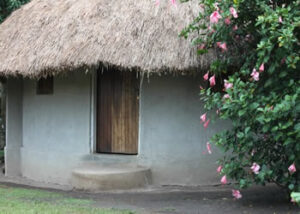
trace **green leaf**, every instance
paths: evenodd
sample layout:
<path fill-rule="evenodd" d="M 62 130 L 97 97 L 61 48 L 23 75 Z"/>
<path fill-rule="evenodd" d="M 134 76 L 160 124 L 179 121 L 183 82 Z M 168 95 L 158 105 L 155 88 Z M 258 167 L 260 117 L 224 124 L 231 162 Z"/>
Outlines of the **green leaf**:
<path fill-rule="evenodd" d="M 202 55 L 208 53 L 208 50 L 204 49 L 198 49 L 197 52 L 198 55 Z"/>
<path fill-rule="evenodd" d="M 241 117 L 242 116 L 246 113 L 246 110 L 244 109 L 242 109 L 238 111 L 238 115 Z"/>

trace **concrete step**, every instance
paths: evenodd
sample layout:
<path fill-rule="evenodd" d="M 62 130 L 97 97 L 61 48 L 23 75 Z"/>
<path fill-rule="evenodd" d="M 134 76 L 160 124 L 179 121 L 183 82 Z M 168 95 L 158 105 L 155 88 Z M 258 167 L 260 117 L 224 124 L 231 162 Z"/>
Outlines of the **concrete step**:
<path fill-rule="evenodd" d="M 126 165 L 118 164 L 103 165 L 91 164 L 86 164 L 77 168 L 72 171 L 72 185 L 75 189 L 89 191 L 96 191 L 119 190 L 126 190 L 146 187 L 147 185 L 151 184 L 151 173 L 150 169 L 145 167 L 127 164 Z"/>
<path fill-rule="evenodd" d="M 90 154 L 82 156 L 81 161 L 82 159 L 82 163 L 103 164 L 105 165 L 112 164 L 136 164 L 138 160 L 136 155 L 132 155 L 106 154 Z"/>

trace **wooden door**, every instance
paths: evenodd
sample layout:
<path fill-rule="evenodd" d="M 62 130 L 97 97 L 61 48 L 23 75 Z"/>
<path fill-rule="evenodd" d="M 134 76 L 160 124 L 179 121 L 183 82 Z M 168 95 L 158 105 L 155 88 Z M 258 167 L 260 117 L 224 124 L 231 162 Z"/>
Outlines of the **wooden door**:
<path fill-rule="evenodd" d="M 135 72 L 122 72 L 111 70 L 98 75 L 98 82 L 97 121 L 97 152 L 102 153 L 112 153 L 133 154 L 137 154 L 138 150 L 138 129 L 139 107 L 139 80 Z"/>

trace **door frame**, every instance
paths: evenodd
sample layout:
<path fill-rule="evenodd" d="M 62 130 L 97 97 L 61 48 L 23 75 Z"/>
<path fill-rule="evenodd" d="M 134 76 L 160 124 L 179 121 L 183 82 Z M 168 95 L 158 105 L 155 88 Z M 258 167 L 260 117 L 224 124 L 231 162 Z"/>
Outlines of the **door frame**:
<path fill-rule="evenodd" d="M 99 67 L 98 69 L 94 69 L 91 73 L 90 84 L 90 125 L 89 123 L 90 129 L 90 153 L 95 155 L 99 155 L 120 156 L 128 156 L 127 154 L 101 153 L 97 153 L 97 100 L 98 102 L 97 93 L 98 81 L 97 81 L 99 73 L 103 72 L 103 67 Z M 138 140 L 137 144 L 138 148 L 138 151 L 136 155 L 129 155 L 132 156 L 138 156 L 140 153 L 141 144 L 140 146 L 141 139 L 141 123 L 142 113 L 141 109 L 142 105 L 142 88 L 144 77 L 142 74 L 140 78 L 139 89 L 139 107 L 138 128 Z M 129 72 L 127 71 L 121 71 L 124 72 Z"/>

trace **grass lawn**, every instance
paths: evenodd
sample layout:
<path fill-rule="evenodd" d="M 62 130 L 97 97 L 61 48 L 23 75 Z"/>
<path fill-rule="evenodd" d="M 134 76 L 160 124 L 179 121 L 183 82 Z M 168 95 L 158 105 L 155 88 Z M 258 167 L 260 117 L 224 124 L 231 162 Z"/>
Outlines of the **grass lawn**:
<path fill-rule="evenodd" d="M 95 202 L 91 200 L 85 200 L 68 197 L 62 194 L 39 190 L 33 190 L 21 188 L 11 187 L 0 185 L 0 213 L 3 214 L 133 214 L 133 212 L 126 210 L 109 209 L 105 209 L 97 208 L 93 205 Z"/>

